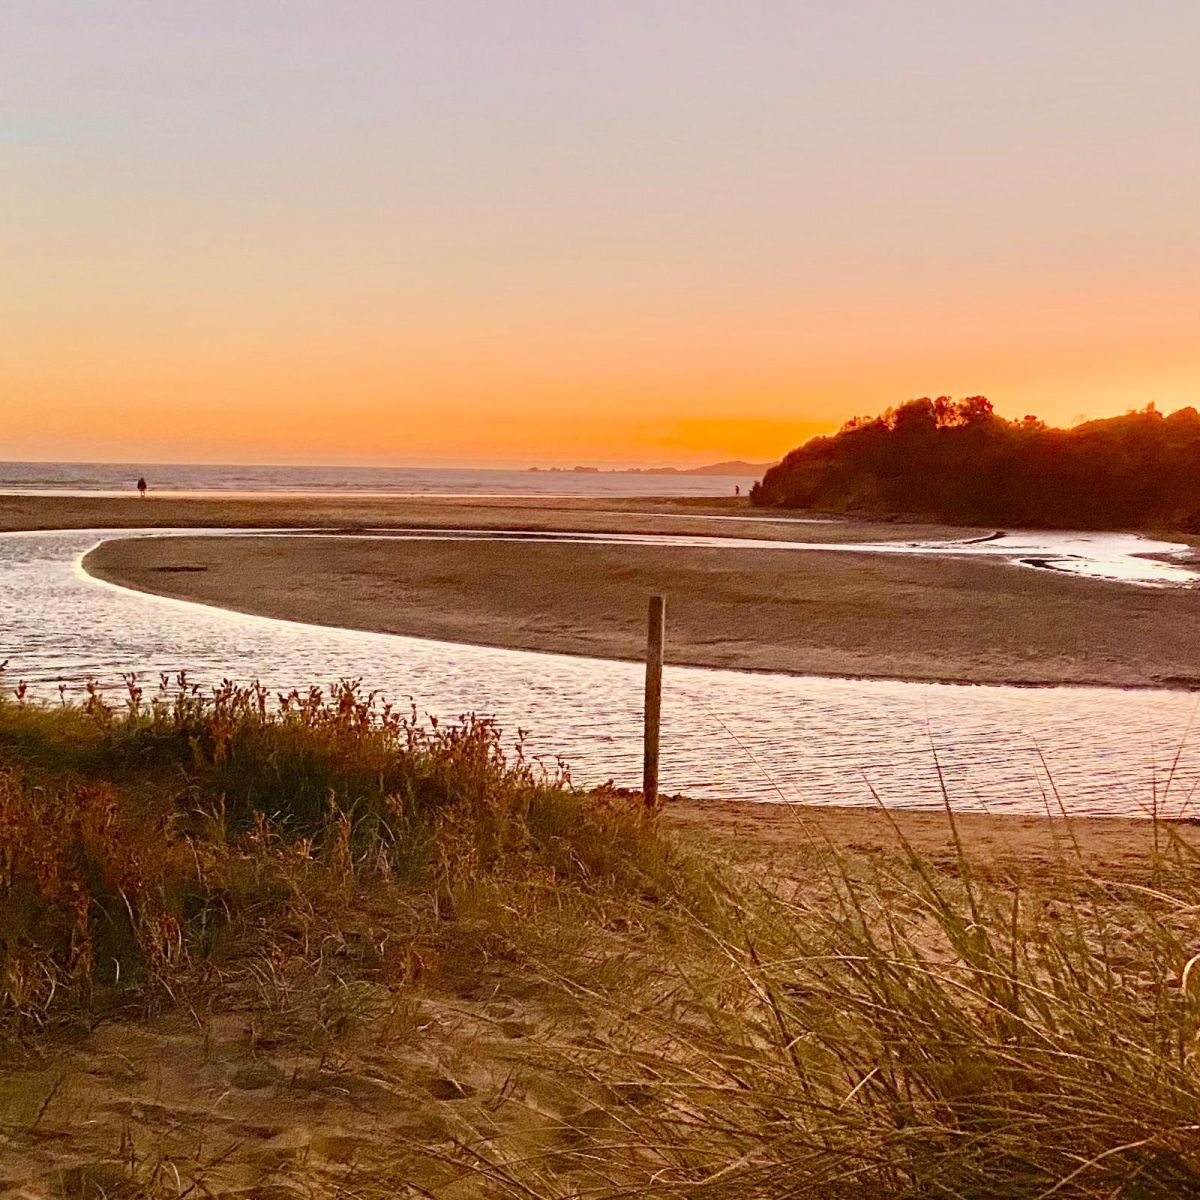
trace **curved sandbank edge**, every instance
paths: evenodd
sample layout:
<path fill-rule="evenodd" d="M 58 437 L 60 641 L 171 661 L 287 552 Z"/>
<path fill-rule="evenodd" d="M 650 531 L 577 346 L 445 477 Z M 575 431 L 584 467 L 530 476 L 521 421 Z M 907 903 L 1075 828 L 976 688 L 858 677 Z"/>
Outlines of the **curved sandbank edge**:
<path fill-rule="evenodd" d="M 226 597 L 218 601 L 199 597 L 169 586 L 151 586 L 96 562 L 96 556 L 106 548 L 135 540 L 121 536 L 102 539 L 78 557 L 77 566 L 81 573 L 94 581 L 135 593 L 289 624 L 411 638 L 449 646 L 463 645 L 598 661 L 641 662 L 640 655 L 596 654 L 524 638 L 502 639 L 464 635 L 448 638 L 420 628 L 397 629 L 366 621 L 327 620 L 284 616 L 253 604 Z M 899 682 L 977 687 L 1066 688 L 1200 692 L 1200 677 L 1187 675 L 1140 681 L 1100 676 L 1089 678 L 1048 677 L 1044 679 L 953 673 L 793 670 L 782 667 L 748 665 L 736 666 L 705 661 L 668 642 L 667 665 L 700 670 L 726 671 L 749 675 L 776 675 L 869 682 Z M 221 540 L 219 532 L 209 529 L 202 532 L 215 541 Z M 243 537 L 246 531 L 231 529 L 229 534 Z"/>

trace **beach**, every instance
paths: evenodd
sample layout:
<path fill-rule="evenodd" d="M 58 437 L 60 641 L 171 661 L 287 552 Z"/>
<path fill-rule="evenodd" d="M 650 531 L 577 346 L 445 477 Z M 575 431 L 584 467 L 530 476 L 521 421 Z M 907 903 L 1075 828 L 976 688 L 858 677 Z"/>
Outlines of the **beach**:
<path fill-rule="evenodd" d="M 861 864 L 901 849 L 915 854 L 942 870 L 953 872 L 959 855 L 955 835 L 970 861 L 991 880 L 1026 882 L 1069 891 L 1084 872 L 1120 885 L 1139 885 L 1149 876 L 1156 845 L 1164 845 L 1165 832 L 1147 820 L 1100 817 L 1070 820 L 1034 816 L 958 813 L 952 830 L 945 813 L 772 803 L 673 800 L 666 805 L 663 816 L 667 826 L 695 845 L 717 852 L 724 860 L 754 875 L 802 883 L 815 883 L 822 864 L 812 851 L 834 847 L 852 854 Z M 1170 823 L 1171 835 L 1194 852 L 1200 848 L 1200 822 Z"/>
<path fill-rule="evenodd" d="M 556 1165 L 580 1146 L 595 1159 L 632 1140 L 644 1094 L 632 1055 L 612 1088 L 579 1076 L 574 1056 L 632 1041 L 654 1067 L 668 1046 L 681 1059 L 690 1047 L 675 1035 L 675 1009 L 657 1002 L 653 933 L 670 915 L 610 899 L 599 920 L 577 901 L 566 917 L 534 908 L 512 884 L 486 916 L 467 890 L 422 925 L 410 916 L 414 900 L 367 882 L 350 895 L 326 890 L 308 915 L 247 961 L 224 962 L 205 982 L 174 980 L 187 1005 L 112 1006 L 102 1019 L 58 1021 L 59 1036 L 40 1034 L 33 1052 L 10 1056 L 0 1071 L 0 1109 L 6 1120 L 3 1196 L 180 1196 L 200 1180 L 210 1196 L 299 1195 L 298 1178 L 312 1195 L 342 1195 L 349 1175 L 391 1181 L 366 1195 L 481 1196 L 474 1177 L 452 1153 L 478 1122 L 487 1129 L 488 1147 L 528 1161 L 548 1152 Z M 671 805 L 663 824 L 721 863 L 750 893 L 838 914 L 830 867 L 863 897 L 879 887 L 903 913 L 900 843 L 944 889 L 952 888 L 963 866 L 945 819 L 937 815 L 798 811 L 778 805 Z M 1161 894 L 1149 824 L 1106 820 L 1074 823 L 976 817 L 958 822 L 974 885 L 988 896 L 1013 894 L 1012 919 L 1031 911 L 1065 940 L 1093 902 L 1112 926 L 1106 953 L 1138 965 L 1136 938 L 1121 935 L 1142 894 Z M 681 1011 L 694 977 L 714 960 L 667 938 L 670 997 Z M 722 1035 L 745 1007 L 734 976 L 723 986 Z M 937 926 L 927 919 L 920 935 L 931 945 L 928 975 L 939 978 Z M 129 1179 L 157 1181 L 162 1162 L 172 1191 L 129 1188 Z M 575 945 L 585 945 L 588 970 L 575 984 Z M 815 961 L 848 959 L 850 953 L 817 955 L 808 940 L 798 947 Z M 312 926 L 320 954 L 303 955 L 302 938 Z M 984 1040 L 992 1026 L 980 1018 L 971 1027 Z M 560 883 L 554 896 L 569 904 L 569 885 Z M 527 906 L 513 916 L 510 892 Z"/>
<path fill-rule="evenodd" d="M 446 1198 L 480 1194 L 446 1147 L 485 1144 L 520 1161 L 609 1162 L 614 1144 L 634 1145 L 631 1194 L 648 1194 L 638 1157 L 659 1135 L 624 1098 L 632 1060 L 687 1066 L 685 1109 L 696 1111 L 689 1043 L 698 1012 L 718 1015 L 716 1051 L 740 1037 L 805 1101 L 817 1076 L 789 1053 L 825 1012 L 846 1023 L 841 1053 L 854 1055 L 898 1020 L 917 1055 L 934 1062 L 952 1029 L 967 1062 L 1011 1062 L 1013 1038 L 988 1017 L 1062 972 L 1070 982 L 1037 1033 L 1054 1048 L 1038 1081 L 1023 1060 L 1013 1104 L 1074 1088 L 1096 1124 L 1091 1047 L 1144 1027 L 1174 1055 L 1156 996 L 1184 977 L 1199 836 L 1183 694 L 1011 690 L 1063 714 L 1035 780 L 1014 709 L 988 709 L 1001 689 L 938 689 L 965 717 L 935 742 L 928 696 L 900 712 L 884 695 L 911 686 L 784 677 L 818 675 L 966 683 L 1191 688 L 1200 683 L 1200 589 L 1140 586 L 1033 567 L 994 553 L 999 531 L 895 522 L 800 519 L 725 499 L 236 496 L 232 497 L 0 497 L 0 529 L 78 531 L 11 540 L 12 562 L 54 563 L 49 590 L 13 588 L 7 599 L 37 616 L 10 640 L 24 659 L 60 654 L 71 639 L 59 626 L 93 602 L 117 652 L 134 644 L 188 666 L 210 620 L 231 632 L 231 675 L 304 642 L 310 682 L 370 672 L 367 631 L 406 634 L 431 663 L 425 693 L 443 694 L 456 664 L 468 707 L 505 689 L 479 645 L 638 661 L 649 594 L 668 596 L 667 662 L 705 667 L 702 701 L 671 707 L 674 720 L 714 723 L 689 785 L 645 822 L 639 795 L 586 779 L 507 809 L 495 758 L 475 809 L 462 801 L 478 783 L 479 757 L 447 794 L 437 850 L 415 887 L 402 876 L 426 849 L 395 826 L 394 860 L 349 856 L 377 760 L 339 799 L 320 763 L 331 748 L 352 760 L 364 744 L 336 700 L 325 722 L 283 718 L 283 751 L 256 742 L 224 773 L 230 724 L 160 702 L 154 730 L 130 693 L 113 692 L 103 721 L 70 707 L 0 704 L 0 803 L 75 794 L 80 816 L 34 824 L 19 842 L 39 847 L 42 829 L 90 831 L 99 811 L 125 823 L 108 851 L 124 873 L 150 863 L 166 882 L 139 895 L 175 894 L 179 863 L 210 886 L 241 940 L 230 958 L 224 934 L 209 942 L 207 907 L 193 904 L 167 957 L 147 939 L 154 972 L 135 983 L 127 947 L 117 989 L 102 978 L 103 1009 L 46 999 L 33 1054 L 0 1070 L 0 1110 L 9 1133 L 0 1194 L 115 1195 L 170 1166 L 169 1194 L 250 1195 L 284 1181 L 341 1188 L 349 1170 Z M 544 692 L 536 733 L 569 759 L 597 730 L 562 719 L 572 704 L 640 712 L 641 696 L 588 682 L 596 662 L 551 686 L 564 661 L 525 656 L 528 674 L 502 727 L 508 735 Z M 1112 1086 L 1099 1143 L 1126 1144 L 1147 1084 L 1164 1073 L 1133 1049 L 1127 1090 Z M 777 750 L 834 771 L 812 786 L 762 789 L 778 761 L 722 726 L 751 714 Z M 880 787 L 880 758 L 917 778 L 935 761 L 948 804 L 986 811 L 917 811 Z M 424 795 L 457 743 L 450 718 L 430 760 L 419 750 L 386 805 Z M 290 848 L 268 822 L 301 794 L 317 797 L 325 828 Z M 227 834 L 228 804 L 259 772 L 271 810 L 247 839 Z M 821 1121 L 869 1100 L 872 1050 L 821 1104 Z M 694 1144 L 709 1154 L 736 1100 L 758 1119 L 758 1093 L 723 1092 Z M 837 777 L 869 777 L 877 806 L 838 806 Z M 1021 811 L 989 811 L 982 792 L 1007 805 L 1014 796 L 984 786 L 990 771 L 1027 795 Z M 835 692 L 848 687 L 860 701 L 813 739 L 812 711 L 837 714 Z M 1082 804 L 1062 751 L 1081 752 L 1095 796 Z M 730 678 L 754 684 L 725 715 L 708 711 Z M 727 799 L 697 797 L 716 768 L 728 772 Z M 497 814 L 518 822 L 501 858 L 494 855 Z M 1159 723 L 1141 753 L 1139 717 L 1143 701 Z M 663 1068 L 657 1065 L 629 1094 L 652 1097 Z M 880 1000 L 899 963 L 917 968 Z M 314 625 L 241 621 L 230 610 Z M 155 669 L 142 657 L 129 662 L 153 689 Z M 636 738 L 620 749 L 623 767 L 639 761 Z M 91 738 L 110 739 L 104 754 L 79 753 Z M 597 1076 L 593 1048 L 618 1054 Z M 123 588 L 208 606 L 157 603 Z M 176 845 L 175 829 L 216 830 Z M 1063 1082 L 1063 1063 L 1078 1064 L 1082 1082 Z M 782 694 L 767 722 L 759 699 Z M 96 903 L 98 945 L 108 910 Z"/>
<path fill-rule="evenodd" d="M 1141 775 L 1139 712 L 1151 693 L 1124 701 L 1119 692 L 1049 692 L 1045 700 L 1095 731 L 1107 721 L 1109 755 L 1097 747 L 1096 780 L 1079 775 L 1092 734 L 1064 736 L 1061 720 L 1004 703 L 992 714 L 983 692 L 962 691 L 951 720 L 941 697 L 911 697 L 926 715 L 905 713 L 893 686 L 847 696 L 846 685 L 818 676 L 1008 684 L 1100 683 L 1185 688 L 1200 672 L 1195 590 L 1129 586 L 969 556 L 748 548 L 738 542 L 747 535 L 787 542 L 963 540 L 979 530 L 766 519 L 728 502 L 645 502 L 619 510 L 605 503 L 402 499 L 237 498 L 222 501 L 41 498 L 0 499 L 7 521 L 95 530 L 77 541 L 85 575 L 143 592 L 295 622 L 409 635 L 421 660 L 374 659 L 369 643 L 343 660 L 340 644 L 310 653 L 303 625 L 253 626 L 255 641 L 238 649 L 268 675 L 290 660 L 320 683 L 325 671 L 368 676 L 377 687 L 426 660 L 426 679 L 401 676 L 428 707 L 449 701 L 455 714 L 482 702 L 501 710 L 505 730 L 531 726 L 540 754 L 562 754 L 588 783 L 624 773 L 636 755 L 612 706 L 575 703 L 589 685 L 564 678 L 563 660 L 527 664 L 540 689 L 522 701 L 508 675 L 490 672 L 481 658 L 464 674 L 453 647 L 470 644 L 637 661 L 643 653 L 647 595 L 667 595 L 667 662 L 721 668 L 708 692 L 702 671 L 673 699 L 671 713 L 693 712 L 671 762 L 686 776 L 671 789 L 705 797 L 696 811 L 716 813 L 709 799 L 798 799 L 858 803 L 860 769 L 871 769 L 888 803 L 897 803 L 894 755 L 911 764 L 913 779 L 922 779 L 929 760 L 892 728 L 928 744 L 931 717 L 944 741 L 954 796 L 978 809 L 972 788 L 985 785 L 996 805 L 1029 804 L 1038 792 L 1022 768 L 1031 738 L 1042 741 L 1076 811 L 1106 811 L 1098 786 L 1111 777 L 1118 811 L 1130 811 L 1111 759 L 1123 755 L 1137 796 L 1151 803 Z M 204 611 L 151 607 L 143 635 L 181 647 L 161 660 L 163 670 L 224 671 L 220 631 L 189 640 Z M 460 539 L 463 529 L 707 536 L 702 545 L 611 544 L 605 541 Z M 747 725 L 745 700 L 729 690 L 730 672 L 799 672 L 800 695 L 784 675 L 762 680 L 767 734 Z M 136 527 L 139 516 L 146 525 L 208 529 L 205 533 L 104 539 L 103 529 Z M 1154 709 L 1170 738 L 1184 737 L 1179 696 Z M 870 825 L 870 811 L 847 809 L 839 840 Z M 75 573 L 70 605 L 104 595 Z M 76 651 L 84 665 L 114 653 L 100 639 Z M 302 524 L 339 535 L 256 534 L 273 523 L 282 530 Z M 25 649 L 10 672 L 17 683 L 33 660 Z M 803 770 L 779 756 L 806 745 Z M 743 818 L 757 829 L 762 805 L 751 805 Z M 142 648 L 130 664 L 158 669 Z M 732 748 L 740 767 L 723 761 L 717 746 Z M 888 722 L 868 741 L 863 734 L 877 721 Z M 52 612 L 61 586 L 41 602 Z M 413 541 L 402 530 L 435 532 Z"/>
<path fill-rule="evenodd" d="M 353 529 L 406 527 L 570 530 L 585 531 L 616 530 L 840 542 L 857 538 L 867 528 L 879 536 L 902 541 L 931 535 L 943 538 L 967 538 L 991 531 L 957 526 L 896 522 L 877 522 L 855 525 L 839 520 L 754 509 L 744 497 L 646 497 L 635 499 L 607 496 L 386 496 L 347 493 L 334 495 L 251 493 L 152 494 L 144 501 L 131 492 L 126 496 L 0 494 L 0 531 L 85 528 L 298 528 Z"/>

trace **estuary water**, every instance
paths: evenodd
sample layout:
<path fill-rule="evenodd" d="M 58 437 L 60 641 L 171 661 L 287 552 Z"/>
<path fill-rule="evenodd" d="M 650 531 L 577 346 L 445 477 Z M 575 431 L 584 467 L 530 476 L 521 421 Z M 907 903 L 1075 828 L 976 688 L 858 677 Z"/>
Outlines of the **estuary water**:
<path fill-rule="evenodd" d="M 1189 813 L 1200 776 L 1200 748 L 1192 730 L 1200 697 L 1183 691 L 1069 687 L 1040 689 L 807 677 L 671 667 L 664 673 L 663 790 L 704 798 L 859 804 L 933 809 L 942 805 L 942 782 L 956 809 L 1039 814 L 1063 808 L 1078 815 Z M 146 536 L 147 531 L 72 531 L 0 535 L 0 660 L 8 659 L 5 688 L 27 680 L 34 695 L 56 700 L 60 681 L 73 693 L 90 678 L 115 684 L 126 670 L 153 686 L 161 672 L 187 671 L 198 683 L 259 679 L 276 691 L 356 677 L 396 702 L 411 697 L 420 711 L 449 719 L 470 711 L 495 716 L 506 731 L 530 730 L 527 747 L 552 762 L 559 753 L 569 760 L 576 783 L 636 786 L 640 772 L 641 669 L 635 664 L 452 644 L 414 638 L 301 625 L 138 593 L 89 578 L 79 565 L 83 555 L 103 538 Z"/>

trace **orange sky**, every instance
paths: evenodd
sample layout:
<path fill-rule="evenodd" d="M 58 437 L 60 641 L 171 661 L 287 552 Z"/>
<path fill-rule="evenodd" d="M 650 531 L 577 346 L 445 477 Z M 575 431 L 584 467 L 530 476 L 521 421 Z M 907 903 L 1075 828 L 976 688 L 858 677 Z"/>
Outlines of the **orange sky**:
<path fill-rule="evenodd" d="M 302 0 L 286 8 L 93 11 L 51 2 L 0 18 L 0 133 L 10 184 L 0 191 L 0 458 L 148 461 L 435 463 L 697 463 L 722 458 L 773 459 L 804 438 L 916 395 L 986 393 L 1006 416 L 1033 412 L 1057 424 L 1143 406 L 1200 403 L 1200 171 L 1194 149 L 1196 9 L 1163 3 L 982 6 L 858 1 L 835 15 L 824 6 L 767 4 L 751 15 L 735 4 L 636 6 L 318 4 Z"/>

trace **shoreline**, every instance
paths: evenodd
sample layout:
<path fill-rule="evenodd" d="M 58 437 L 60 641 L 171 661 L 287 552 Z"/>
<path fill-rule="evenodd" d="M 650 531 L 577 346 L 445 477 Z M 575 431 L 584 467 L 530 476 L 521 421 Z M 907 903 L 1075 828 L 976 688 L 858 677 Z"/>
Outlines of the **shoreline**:
<path fill-rule="evenodd" d="M 213 498 L 61 497 L 0 494 L 0 533 L 87 529 L 220 528 L 294 529 L 304 527 L 326 530 L 426 525 L 430 529 L 455 529 L 469 522 L 503 530 L 517 519 L 553 531 L 695 533 L 697 520 L 710 521 L 714 538 L 747 536 L 746 526 L 761 525 L 766 536 L 786 539 L 793 530 L 808 540 L 845 541 L 844 530 L 870 528 L 878 538 L 898 541 L 930 535 L 952 539 L 990 532 L 982 527 L 939 525 L 895 521 L 851 522 L 829 515 L 780 516 L 777 510 L 755 510 L 744 497 L 535 497 L 430 496 L 412 497 L 314 496 L 300 499 L 277 495 L 229 494 Z M 722 522 L 734 527 L 722 533 Z"/>
<path fill-rule="evenodd" d="M 273 534 L 261 539 L 239 533 L 236 538 L 223 538 L 219 530 L 197 538 L 152 536 L 105 540 L 104 530 L 91 525 L 100 544 L 78 558 L 76 568 L 103 586 L 126 589 L 180 603 L 198 603 L 231 611 L 253 613 L 262 618 L 295 621 L 321 627 L 368 628 L 347 622 L 344 611 L 347 593 L 356 593 L 356 578 L 340 578 L 339 571 L 348 566 L 356 567 L 362 543 L 339 543 L 339 539 L 305 539 L 302 544 L 318 556 L 311 564 L 329 568 L 324 578 L 337 584 L 327 597 L 339 619 L 322 620 L 263 611 L 256 598 L 264 591 L 263 575 L 243 569 L 262 552 L 282 555 L 267 574 L 271 578 L 287 580 L 295 598 L 309 596 L 314 579 L 294 572 L 289 556 L 303 541 Z M 779 804 L 770 801 L 722 800 L 702 801 L 683 799 L 668 802 L 669 818 L 672 825 L 695 826 L 701 835 L 711 825 L 713 838 L 728 837 L 733 852 L 742 836 L 754 842 L 781 840 L 788 853 L 800 847 L 801 825 L 816 822 L 838 840 L 853 844 L 866 839 L 873 847 L 895 839 L 889 818 L 864 805 Z M 766 666 L 697 663 L 696 669 L 740 669 L 749 674 L 807 675 L 854 684 L 906 682 L 944 684 L 950 686 L 1045 688 L 1195 690 L 1198 681 L 1167 680 L 1114 683 L 1108 679 L 1069 678 L 1065 679 L 927 677 L 863 672 L 782 671 Z M 937 588 L 946 573 L 970 584 L 968 595 L 972 597 L 981 577 L 991 581 L 1006 580 L 1018 588 L 1021 594 L 1039 601 L 1035 608 L 1040 620 L 1040 603 L 1047 595 L 1041 572 L 1019 570 L 1002 562 L 952 561 L 936 556 L 877 556 L 896 561 L 893 565 L 910 575 L 909 583 L 922 589 Z M 1161 603 L 1171 601 L 1171 593 L 1152 593 L 1102 581 L 1062 578 L 1055 584 L 1071 597 L 1073 610 L 1083 610 L 1090 624 L 1104 623 L 1088 610 L 1095 596 L 1107 596 L 1158 613 L 1154 623 L 1161 627 Z M 244 562 L 224 562 L 225 576 L 218 581 L 220 591 L 231 577 L 240 580 L 252 600 L 243 606 L 193 595 L 192 584 L 207 577 L 208 571 L 192 571 L 191 566 L 202 565 L 179 560 L 175 555 L 200 551 L 215 555 L 218 566 L 236 545 L 252 555 Z M 1028 837 L 1053 839 L 1052 835 L 1035 831 L 1065 826 L 1056 812 L 1049 825 L 1045 816 L 1004 813 L 957 814 L 983 835 L 1014 837 L 1027 846 Z M 121 548 L 133 554 L 154 586 L 139 586 L 137 582 L 95 571 L 92 556 L 106 547 Z M 907 838 L 915 830 L 940 847 L 945 841 L 945 816 L 937 811 L 889 809 Z M 454 644 L 490 645 L 513 649 L 596 658 L 613 657 L 558 647 L 514 647 L 511 641 L 473 639 L 383 628 L 376 631 L 447 643 L 447 654 Z M 825 589 L 836 594 L 836 562 L 845 562 L 858 556 L 787 551 L 752 551 L 754 555 L 783 555 L 789 575 L 798 572 L 800 561 L 817 558 L 828 561 L 817 570 Z M 1070 814 L 1070 820 L 1111 831 L 1116 847 L 1123 837 L 1140 844 L 1141 831 L 1151 827 L 1146 814 L 1129 817 L 1083 817 Z M 730 555 L 742 554 L 737 548 L 698 551 L 686 549 L 680 562 L 661 563 L 662 548 L 656 547 L 640 561 L 649 568 L 673 572 L 697 557 L 710 559 L 706 569 L 722 566 Z M 622 570 L 633 570 L 632 583 L 624 579 L 622 587 L 643 587 L 640 569 L 628 559 L 629 546 L 608 547 Z M 395 581 L 386 570 L 374 581 L 382 586 L 394 613 L 404 606 L 404 598 L 394 591 Z M 590 592 L 596 579 L 591 571 L 559 571 L 555 575 Z M 452 559 L 461 560 L 472 548 L 488 550 L 487 542 L 477 547 L 450 541 L 439 543 Z M 739 592 L 735 609 L 736 620 L 745 625 L 748 604 L 756 603 L 751 596 Z M 513 555 L 511 545 L 492 546 L 492 552 L 504 559 L 513 559 L 524 572 L 525 555 Z M 407 557 L 414 546 L 394 538 L 380 548 L 386 556 L 400 550 Z M 637 598 L 635 605 L 636 627 L 634 631 L 639 643 L 644 636 L 644 604 Z M 439 607 L 456 606 L 439 587 L 433 587 L 426 597 Z M 539 505 L 537 516 L 553 526 L 561 525 L 561 511 L 547 512 Z M 507 522 L 514 514 L 505 504 L 492 511 L 491 517 Z M 471 577 L 479 562 L 470 558 L 457 564 Z M 593 546 L 568 548 L 569 555 L 591 555 Z M 438 519 L 449 522 L 463 515 L 456 507 L 451 513 L 441 513 Z M 189 567 L 182 574 L 173 570 L 155 573 L 154 566 Z M 406 508 L 391 515 L 410 523 L 413 514 Z M 1200 823 L 1188 816 L 1181 822 L 1171 822 L 1177 829 Z M 646 512 L 634 511 L 629 518 L 639 523 L 648 518 Z M 934 606 L 939 618 L 945 615 L 944 596 Z M 849 526 L 838 531 L 842 537 L 863 532 Z M 876 561 L 872 568 L 887 571 L 894 569 L 886 562 Z M 326 557 L 340 546 L 344 561 Z M 474 580 L 484 585 L 481 595 L 486 595 L 491 577 Z M 576 557 L 564 565 L 591 563 L 590 559 Z M 675 599 L 668 608 L 670 618 L 678 615 Z M 941 642 L 944 619 L 933 631 Z M 745 584 L 738 566 L 734 571 L 740 588 Z M 977 614 L 969 613 L 978 640 Z M 544 576 L 534 580 L 534 592 L 540 591 Z M 624 661 L 640 662 L 640 654 L 632 653 Z M 869 612 L 873 620 L 878 620 L 878 603 Z M 156 560 L 150 552 L 167 554 L 167 560 Z M 527 510 L 520 513 L 523 521 L 533 515 Z M 800 535 L 808 540 L 812 530 L 804 530 Z M 561 547 L 551 547 L 549 553 L 561 553 Z M 929 537 L 929 529 L 919 532 Z M 596 514 L 586 513 L 588 521 Z M 367 596 L 368 608 L 374 602 Z M 1190 602 L 1182 592 L 1183 602 Z"/>
<path fill-rule="evenodd" d="M 803 858 L 813 847 L 849 850 L 864 858 L 908 848 L 937 866 L 953 869 L 959 857 L 954 834 L 944 811 L 847 805 L 789 804 L 773 801 L 701 800 L 679 797 L 665 799 L 661 817 L 672 831 L 725 851 L 734 865 L 775 872 L 785 877 L 813 876 L 818 868 Z M 1102 872 L 1110 883 L 1142 879 L 1156 847 L 1155 821 L 1147 817 L 1121 816 L 955 812 L 956 833 L 968 858 L 992 877 L 1038 877 L 1043 885 L 1052 878 L 1065 888 L 1084 874 Z M 1158 818 L 1160 838 L 1164 828 L 1194 850 L 1200 847 L 1200 808 L 1194 816 Z"/>

